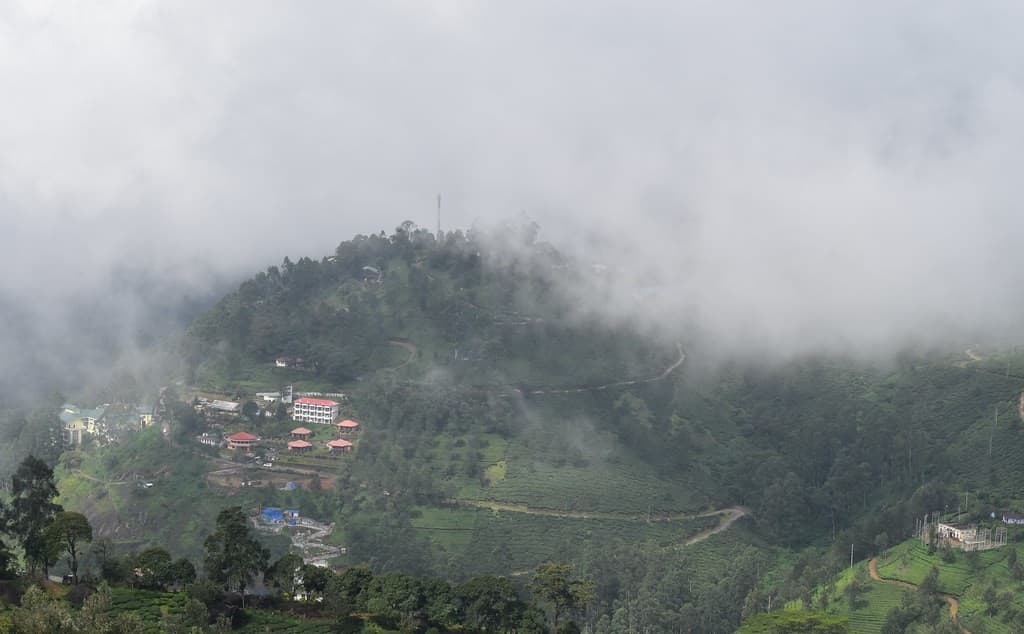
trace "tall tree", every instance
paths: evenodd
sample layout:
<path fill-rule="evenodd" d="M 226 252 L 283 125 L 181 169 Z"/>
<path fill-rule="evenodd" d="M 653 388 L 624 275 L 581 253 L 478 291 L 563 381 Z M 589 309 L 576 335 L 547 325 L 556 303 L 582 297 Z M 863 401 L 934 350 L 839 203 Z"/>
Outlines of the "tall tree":
<path fill-rule="evenodd" d="M 571 566 L 567 564 L 549 563 L 538 567 L 530 586 L 531 591 L 542 601 L 550 605 L 553 613 L 552 632 L 558 632 L 560 616 L 568 612 L 572 612 L 581 609 L 593 600 L 595 589 L 594 582 L 587 580 L 571 579 Z"/>
<path fill-rule="evenodd" d="M 463 607 L 467 624 L 482 631 L 500 631 L 509 629 L 518 608 L 519 600 L 515 586 L 507 578 L 489 577 L 478 577 L 469 580 L 457 588 L 457 594 Z"/>
<path fill-rule="evenodd" d="M 293 553 L 286 553 L 269 568 L 265 576 L 267 582 L 271 583 L 273 587 L 280 590 L 288 599 L 293 597 L 302 577 L 302 571 L 304 563 L 301 557 Z"/>
<path fill-rule="evenodd" d="M 214 532 L 204 542 L 205 552 L 204 566 L 208 577 L 228 590 L 236 589 L 242 593 L 244 603 L 244 592 L 251 578 L 265 569 L 269 560 L 269 551 L 252 535 L 245 516 L 241 508 L 236 506 L 225 509 L 218 514 Z"/>
<path fill-rule="evenodd" d="M 328 569 L 310 564 L 302 566 L 301 573 L 302 583 L 307 595 L 307 601 L 313 600 L 319 597 L 323 597 L 334 574 Z"/>
<path fill-rule="evenodd" d="M 136 561 L 136 569 L 142 574 L 141 585 L 146 588 L 164 590 L 174 579 L 175 572 L 173 568 L 172 557 L 168 551 L 159 547 L 152 547 L 140 553 Z"/>
<path fill-rule="evenodd" d="M 93 531 L 88 519 L 80 513 L 75 512 L 61 511 L 56 516 L 53 521 L 45 530 L 45 535 L 48 542 L 67 556 L 74 583 L 78 584 L 78 545 L 83 542 L 88 543 L 92 541 Z"/>
<path fill-rule="evenodd" d="M 372 583 L 373 576 L 369 569 L 361 567 L 347 569 L 343 574 L 332 577 L 329 583 L 325 599 L 329 610 L 337 618 L 343 618 L 354 612 L 366 611 L 370 584 Z"/>
<path fill-rule="evenodd" d="M 45 530 L 63 508 L 53 501 L 58 492 L 55 484 L 52 470 L 46 463 L 30 454 L 21 463 L 12 478 L 11 500 L 6 519 L 11 534 L 15 536 L 23 549 L 26 562 L 31 570 L 35 571 L 41 567 L 45 576 L 53 553 L 52 544 L 46 539 Z"/>

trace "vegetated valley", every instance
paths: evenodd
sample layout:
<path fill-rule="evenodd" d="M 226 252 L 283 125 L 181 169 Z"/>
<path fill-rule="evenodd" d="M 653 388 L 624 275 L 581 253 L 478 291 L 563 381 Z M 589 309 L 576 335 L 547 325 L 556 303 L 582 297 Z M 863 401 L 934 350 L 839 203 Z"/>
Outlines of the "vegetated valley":
<path fill-rule="evenodd" d="M 614 263 L 581 263 L 536 240 L 535 227 L 509 227 L 499 246 L 482 234 L 453 232 L 440 237 L 407 223 L 390 235 L 357 236 L 321 259 L 286 260 L 244 282 L 188 327 L 150 352 L 159 370 L 111 372 L 105 383 L 29 403 L 5 402 L 3 472 L 11 497 L 7 525 L 18 526 L 20 497 L 39 494 L 23 483 L 53 481 L 51 503 L 87 518 L 92 534 L 81 542 L 77 574 L 98 590 L 78 609 L 32 590 L 0 615 L 16 631 L 33 631 L 33 613 L 61 622 L 95 618 L 118 631 L 309 631 L 872 632 L 1011 632 L 1024 630 L 1023 573 L 1015 555 L 1022 528 L 1001 521 L 1024 508 L 1024 428 L 1021 417 L 1024 358 L 1009 347 L 908 351 L 881 366 L 822 356 L 772 363 L 724 355 L 688 329 L 640 329 L 585 308 L 614 277 Z M 27 534 L 8 528 L 10 592 L 23 593 L 32 575 L 70 570 L 66 547 L 35 552 Z M 948 524 L 1008 529 L 1005 547 L 971 553 L 916 528 L 927 513 Z M 296 420 L 300 403 L 328 410 L 329 421 Z"/>

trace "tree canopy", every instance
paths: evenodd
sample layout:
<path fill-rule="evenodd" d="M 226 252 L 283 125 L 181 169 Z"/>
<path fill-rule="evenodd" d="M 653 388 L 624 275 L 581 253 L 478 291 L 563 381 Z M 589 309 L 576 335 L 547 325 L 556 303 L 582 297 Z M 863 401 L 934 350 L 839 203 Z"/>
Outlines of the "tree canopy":
<path fill-rule="evenodd" d="M 92 541 L 93 531 L 88 519 L 82 513 L 62 511 L 57 513 L 54 519 L 45 530 L 46 540 L 58 548 L 67 556 L 74 583 L 78 584 L 78 547 L 80 543 L 88 543 Z"/>
<path fill-rule="evenodd" d="M 17 539 L 24 552 L 26 562 L 32 570 L 42 569 L 44 574 L 53 558 L 54 542 L 47 539 L 46 532 L 47 527 L 63 509 L 60 504 L 53 502 L 58 493 L 52 470 L 45 462 L 29 454 L 21 463 L 12 478 L 11 500 L 6 519 L 10 531 Z"/>
<path fill-rule="evenodd" d="M 205 553 L 204 566 L 207 576 L 212 580 L 223 585 L 225 589 L 243 591 L 254 576 L 266 569 L 269 559 L 269 551 L 254 537 L 241 507 L 231 507 L 221 511 L 217 516 L 215 530 L 205 541 Z"/>

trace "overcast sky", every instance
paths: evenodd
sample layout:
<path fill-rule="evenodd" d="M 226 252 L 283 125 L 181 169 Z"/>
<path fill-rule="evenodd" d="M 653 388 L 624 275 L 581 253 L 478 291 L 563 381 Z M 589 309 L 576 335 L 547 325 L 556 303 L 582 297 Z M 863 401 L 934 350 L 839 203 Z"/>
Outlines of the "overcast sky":
<path fill-rule="evenodd" d="M 1020 322 L 1024 269 L 1019 188 L 1024 131 L 1024 47 L 1018 35 L 1024 8 L 1012 2 L 633 2 L 573 1 L 173 2 L 0 2 L 0 203 L 9 266 L 0 277 L 0 292 L 42 312 L 69 290 L 103 293 L 112 269 L 134 261 L 204 279 L 258 270 L 287 256 L 322 256 L 355 233 L 390 230 L 405 218 L 433 228 L 435 195 L 442 192 L 446 228 L 528 213 L 555 244 L 577 244 L 582 236 L 603 248 L 592 258 L 672 287 L 647 304 L 625 285 L 609 305 L 618 313 L 637 309 L 671 322 L 683 306 L 707 329 L 739 341 L 800 341 L 817 345 L 886 346 L 910 336 L 1001 330 Z"/>

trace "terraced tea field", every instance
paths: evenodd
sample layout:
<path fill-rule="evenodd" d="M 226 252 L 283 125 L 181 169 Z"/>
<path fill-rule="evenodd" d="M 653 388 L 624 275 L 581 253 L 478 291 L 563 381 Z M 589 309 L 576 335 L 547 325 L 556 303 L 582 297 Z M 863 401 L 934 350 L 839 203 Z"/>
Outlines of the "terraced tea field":
<path fill-rule="evenodd" d="M 938 587 L 941 592 L 957 596 L 963 595 L 974 580 L 977 572 L 972 569 L 964 553 L 958 553 L 955 562 L 945 562 L 937 553 L 929 556 L 927 546 L 917 540 L 911 540 L 892 549 L 879 559 L 877 569 L 881 577 L 919 585 L 929 573 L 934 565 L 939 570 Z M 984 568 L 991 564 L 995 558 L 1002 558 L 994 550 L 979 554 L 979 567 Z"/>
<path fill-rule="evenodd" d="M 571 518 L 475 508 L 456 507 L 448 509 L 423 509 L 412 524 L 443 550 L 452 561 L 475 574 L 506 574 L 510 571 L 528 571 L 545 561 L 570 558 L 587 548 L 605 547 L 618 541 L 638 542 L 649 541 L 661 547 L 679 545 L 700 532 L 719 525 L 720 518 L 716 516 L 669 522 L 651 522 L 621 519 L 593 519 Z"/>
<path fill-rule="evenodd" d="M 568 464 L 559 465 L 542 454 L 530 454 L 526 448 L 510 445 L 504 455 L 493 453 L 487 466 L 499 466 L 490 472 L 496 476 L 487 487 L 467 483 L 458 489 L 458 498 L 520 503 L 533 507 L 602 512 L 637 513 L 679 513 L 707 508 L 708 500 L 692 496 L 693 487 L 681 480 L 664 479 L 650 466 L 623 458 L 619 460 L 593 460 L 579 466 Z"/>

